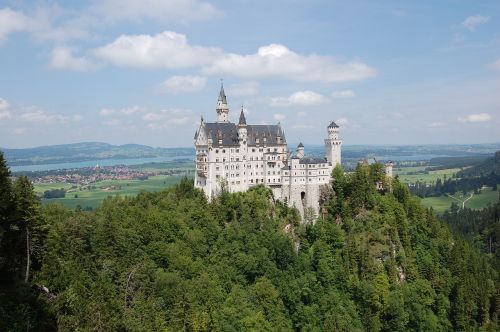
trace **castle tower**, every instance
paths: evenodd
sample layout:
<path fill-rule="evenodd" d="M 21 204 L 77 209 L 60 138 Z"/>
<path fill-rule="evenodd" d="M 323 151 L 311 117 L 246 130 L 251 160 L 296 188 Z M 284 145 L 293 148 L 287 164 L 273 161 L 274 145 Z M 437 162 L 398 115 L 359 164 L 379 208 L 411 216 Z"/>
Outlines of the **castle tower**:
<path fill-rule="evenodd" d="M 228 118 L 229 108 L 228 108 L 226 96 L 223 88 L 223 84 L 221 82 L 221 87 L 218 99 L 216 111 L 218 116 L 217 121 L 219 123 L 226 123 L 228 122 Z"/>
<path fill-rule="evenodd" d="M 302 143 L 298 143 L 300 144 L 297 147 L 297 152 L 296 156 L 301 159 L 302 158 L 304 157 L 305 153 L 304 149 L 304 145 Z"/>
<path fill-rule="evenodd" d="M 238 137 L 241 145 L 242 144 L 246 144 L 247 136 L 247 126 L 246 119 L 244 114 L 243 107 L 241 109 L 238 125 Z"/>
<path fill-rule="evenodd" d="M 339 127 L 333 120 L 328 127 L 328 139 L 325 139 L 325 148 L 326 152 L 327 160 L 332 166 L 336 166 L 336 165 L 341 163 L 341 149 L 342 141 L 339 137 Z"/>
<path fill-rule="evenodd" d="M 393 176 L 393 163 L 394 162 L 390 161 L 385 164 L 385 172 L 386 176 L 392 178 Z"/>

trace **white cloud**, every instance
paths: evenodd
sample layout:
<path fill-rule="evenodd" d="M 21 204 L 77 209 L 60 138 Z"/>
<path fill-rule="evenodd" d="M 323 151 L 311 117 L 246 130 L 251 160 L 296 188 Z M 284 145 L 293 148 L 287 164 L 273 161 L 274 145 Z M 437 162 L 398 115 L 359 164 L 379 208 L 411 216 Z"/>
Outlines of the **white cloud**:
<path fill-rule="evenodd" d="M 238 83 L 229 85 L 227 89 L 228 93 L 228 95 L 235 96 L 244 96 L 255 95 L 257 94 L 259 90 L 259 86 L 258 82 L 252 81 L 248 81 L 250 82 Z"/>
<path fill-rule="evenodd" d="M 142 116 L 142 119 L 149 123 L 148 127 L 152 129 L 163 129 L 177 125 L 183 125 L 192 120 L 191 116 L 191 110 L 183 109 L 164 109 L 157 112 L 149 112 Z"/>
<path fill-rule="evenodd" d="M 349 121 L 348 119 L 344 117 L 345 118 L 340 118 L 335 121 L 337 125 L 342 126 L 348 125 Z"/>
<path fill-rule="evenodd" d="M 130 107 L 123 108 L 116 110 L 117 109 L 104 108 L 100 110 L 99 115 L 104 117 L 119 113 L 126 115 L 131 115 L 144 112 L 145 110 L 144 108 L 137 106 L 134 106 Z"/>
<path fill-rule="evenodd" d="M 458 120 L 460 122 L 486 122 L 490 120 L 491 118 L 491 116 L 487 113 L 479 113 L 477 114 L 470 114 L 464 117 L 459 117 Z"/>
<path fill-rule="evenodd" d="M 32 122 L 48 124 L 63 124 L 74 121 L 75 122 L 80 121 L 83 117 L 80 115 L 76 115 L 70 116 L 59 114 L 46 112 L 42 110 L 35 107 L 24 109 L 24 113 L 20 115 L 21 120 L 29 122 Z"/>
<path fill-rule="evenodd" d="M 24 31 L 29 29 L 29 19 L 23 12 L 11 10 L 10 8 L 5 8 L 0 10 L 0 43 L 4 42 L 7 38 L 9 34 L 20 31 Z"/>
<path fill-rule="evenodd" d="M 123 108 L 119 111 L 123 114 L 128 115 L 130 115 L 144 112 L 145 110 L 142 108 L 138 106 L 131 106 L 133 107 Z"/>
<path fill-rule="evenodd" d="M 206 2 L 197 0 L 98 0 L 91 9 L 92 14 L 99 16 L 103 16 L 106 20 L 112 22 L 120 20 L 140 21 L 142 19 L 153 19 L 164 23 L 170 21 L 177 21 L 185 23 L 189 21 L 205 19 L 219 15 L 221 14 L 214 6 Z"/>
<path fill-rule="evenodd" d="M 9 104 L 5 99 L 1 98 L 0 99 L 0 111 L 3 111 L 8 109 L 10 105 Z"/>
<path fill-rule="evenodd" d="M 80 71 L 94 70 L 100 67 L 95 63 L 84 57 L 77 58 L 73 56 L 73 49 L 66 47 L 57 47 L 52 50 L 49 66 L 55 69 L 60 69 Z"/>
<path fill-rule="evenodd" d="M 307 115 L 307 113 L 302 111 L 298 112 L 295 114 L 299 117 L 306 117 Z"/>
<path fill-rule="evenodd" d="M 305 129 L 312 129 L 316 127 L 312 125 L 303 124 L 300 124 L 292 126 L 292 129 L 300 129 L 298 130 Z"/>
<path fill-rule="evenodd" d="M 120 66 L 125 66 L 151 68 L 182 68 L 205 65 L 210 63 L 223 52 L 220 49 L 208 47 L 196 46 L 192 46 L 188 44 L 186 36 L 172 31 L 165 31 L 154 36 L 148 35 L 122 35 L 111 43 L 91 51 L 94 55 L 115 65 Z"/>
<path fill-rule="evenodd" d="M 331 82 L 354 81 L 362 80 L 376 75 L 376 70 L 359 61 L 352 61 L 344 63 L 339 63 L 329 56 L 311 55 L 303 55 L 293 52 L 283 45 L 275 44 L 260 47 L 256 54 L 242 55 L 230 53 L 217 57 L 213 63 L 203 69 L 203 73 L 210 74 L 231 75 L 249 78 L 275 78 L 290 79 L 298 81 L 312 81 L 328 83 Z"/>
<path fill-rule="evenodd" d="M 345 90 L 343 91 L 336 91 L 332 92 L 331 96 L 334 98 L 350 98 L 355 97 L 355 93 L 351 90 Z"/>
<path fill-rule="evenodd" d="M 160 89 L 163 91 L 175 94 L 181 92 L 191 92 L 198 91 L 204 88 L 206 84 L 207 78 L 200 76 L 172 76 L 165 81 L 160 85 Z"/>
<path fill-rule="evenodd" d="M 35 10 L 31 13 L 26 13 L 22 11 L 17 11 L 6 8 L 0 10 L 0 43 L 6 40 L 9 34 L 16 32 L 30 32 L 38 41 L 49 41 L 62 42 L 71 39 L 88 37 L 88 33 L 86 29 L 74 23 L 79 21 L 66 18 L 68 11 L 65 11 L 57 5 L 51 5 L 49 6 L 37 6 Z M 54 25 L 55 21 L 59 24 Z"/>
<path fill-rule="evenodd" d="M 462 23 L 462 25 L 466 28 L 471 31 L 475 30 L 477 26 L 487 23 L 489 21 L 489 17 L 487 17 L 479 15 L 474 15 L 466 18 Z"/>
<path fill-rule="evenodd" d="M 0 110 L 0 120 L 7 119 L 11 118 L 11 114 L 10 111 L 6 110 Z"/>
<path fill-rule="evenodd" d="M 19 128 L 14 128 L 11 132 L 16 135 L 21 135 L 25 133 L 26 132 L 26 128 L 22 127 L 17 127 Z"/>
<path fill-rule="evenodd" d="M 486 66 L 489 68 L 489 69 L 497 71 L 500 71 L 500 59 L 497 59 L 496 61 Z"/>
<path fill-rule="evenodd" d="M 283 114 L 278 113 L 274 114 L 274 119 L 278 121 L 282 121 L 286 119 L 286 116 Z"/>
<path fill-rule="evenodd" d="M 107 116 L 111 115 L 115 113 L 115 110 L 106 108 L 102 109 L 101 109 L 99 113 L 100 116 Z"/>
<path fill-rule="evenodd" d="M 327 98 L 320 94 L 316 93 L 312 91 L 307 90 L 305 91 L 298 91 L 287 97 L 275 97 L 271 98 L 271 105 L 277 107 L 292 106 L 297 105 L 304 106 L 317 105 L 326 102 Z"/>

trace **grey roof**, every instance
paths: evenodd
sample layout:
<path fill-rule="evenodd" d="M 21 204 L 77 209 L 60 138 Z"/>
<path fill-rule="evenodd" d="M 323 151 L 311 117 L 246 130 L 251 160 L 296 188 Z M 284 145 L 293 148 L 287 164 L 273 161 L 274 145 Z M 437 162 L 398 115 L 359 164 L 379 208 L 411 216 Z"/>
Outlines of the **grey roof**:
<path fill-rule="evenodd" d="M 223 88 L 223 86 L 221 83 L 221 87 L 219 95 L 218 101 L 222 101 L 222 103 L 227 104 L 226 96 Z"/>
<path fill-rule="evenodd" d="M 236 124 L 228 122 L 229 123 L 205 123 L 204 127 L 208 137 L 212 138 L 212 142 L 213 146 L 219 146 L 219 139 L 222 139 L 222 146 L 239 146 L 238 127 Z M 286 144 L 284 133 L 280 125 L 247 125 L 247 146 L 255 146 L 258 138 L 259 140 L 259 144 L 264 144 L 264 138 L 266 139 L 265 143 L 268 145 L 276 145 L 278 136 L 281 136 L 281 142 Z"/>
<path fill-rule="evenodd" d="M 339 127 L 333 120 L 328 127 L 329 128 L 339 128 Z"/>
<path fill-rule="evenodd" d="M 241 111 L 239 119 L 239 125 L 246 125 L 246 119 L 242 108 Z"/>
<path fill-rule="evenodd" d="M 299 163 L 302 164 L 320 164 L 328 162 L 326 158 L 308 157 L 304 157 L 300 159 Z"/>
<path fill-rule="evenodd" d="M 297 147 L 299 148 L 303 148 L 304 146 L 301 141 Z"/>

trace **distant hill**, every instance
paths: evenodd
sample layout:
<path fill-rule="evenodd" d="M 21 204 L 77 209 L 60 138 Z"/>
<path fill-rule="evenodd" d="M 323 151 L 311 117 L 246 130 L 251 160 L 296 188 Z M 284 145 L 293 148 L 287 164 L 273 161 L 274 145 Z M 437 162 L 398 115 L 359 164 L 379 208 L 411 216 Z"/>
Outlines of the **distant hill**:
<path fill-rule="evenodd" d="M 500 175 L 500 151 L 497 151 L 493 157 L 486 159 L 483 163 L 461 171 L 457 173 L 457 177 L 472 177 L 487 176 L 493 173 L 493 174 Z"/>
<path fill-rule="evenodd" d="M 116 159 L 139 158 L 167 157 L 180 156 L 194 156 L 194 148 L 154 148 L 149 146 L 136 144 L 114 145 L 101 142 L 82 142 L 84 143 L 64 144 L 60 145 L 42 146 L 33 148 L 19 149 L 1 149 L 10 166 L 13 166 L 59 163 L 68 162 L 76 162 L 99 159 Z"/>

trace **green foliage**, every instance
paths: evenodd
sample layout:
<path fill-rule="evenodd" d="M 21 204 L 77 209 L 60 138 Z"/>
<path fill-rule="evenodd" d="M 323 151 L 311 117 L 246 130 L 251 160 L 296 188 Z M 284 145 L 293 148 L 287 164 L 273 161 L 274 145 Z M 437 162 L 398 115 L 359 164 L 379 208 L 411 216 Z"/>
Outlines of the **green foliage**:
<path fill-rule="evenodd" d="M 244 193 L 223 192 L 209 203 L 187 178 L 176 186 L 157 193 L 144 192 L 133 198 L 109 197 L 95 212 L 71 211 L 59 205 L 47 205 L 41 210 L 48 229 L 42 240 L 38 266 L 34 271 L 33 283 L 46 286 L 53 295 L 42 307 L 57 317 L 57 330 L 144 331 L 172 330 L 195 331 L 219 330 L 226 331 L 401 331 L 498 330 L 498 274 L 488 258 L 459 236 L 452 235 L 447 226 L 422 207 L 403 184 L 385 179 L 379 166 L 366 167 L 359 165 L 354 173 L 344 174 L 339 166 L 332 173 L 332 194 L 325 203 L 327 214 L 314 223 L 299 224 L 297 211 L 274 199 L 269 188 L 258 186 Z M 391 190 L 377 191 L 375 184 L 381 181 Z M 24 205 L 27 212 L 36 205 Z"/>

